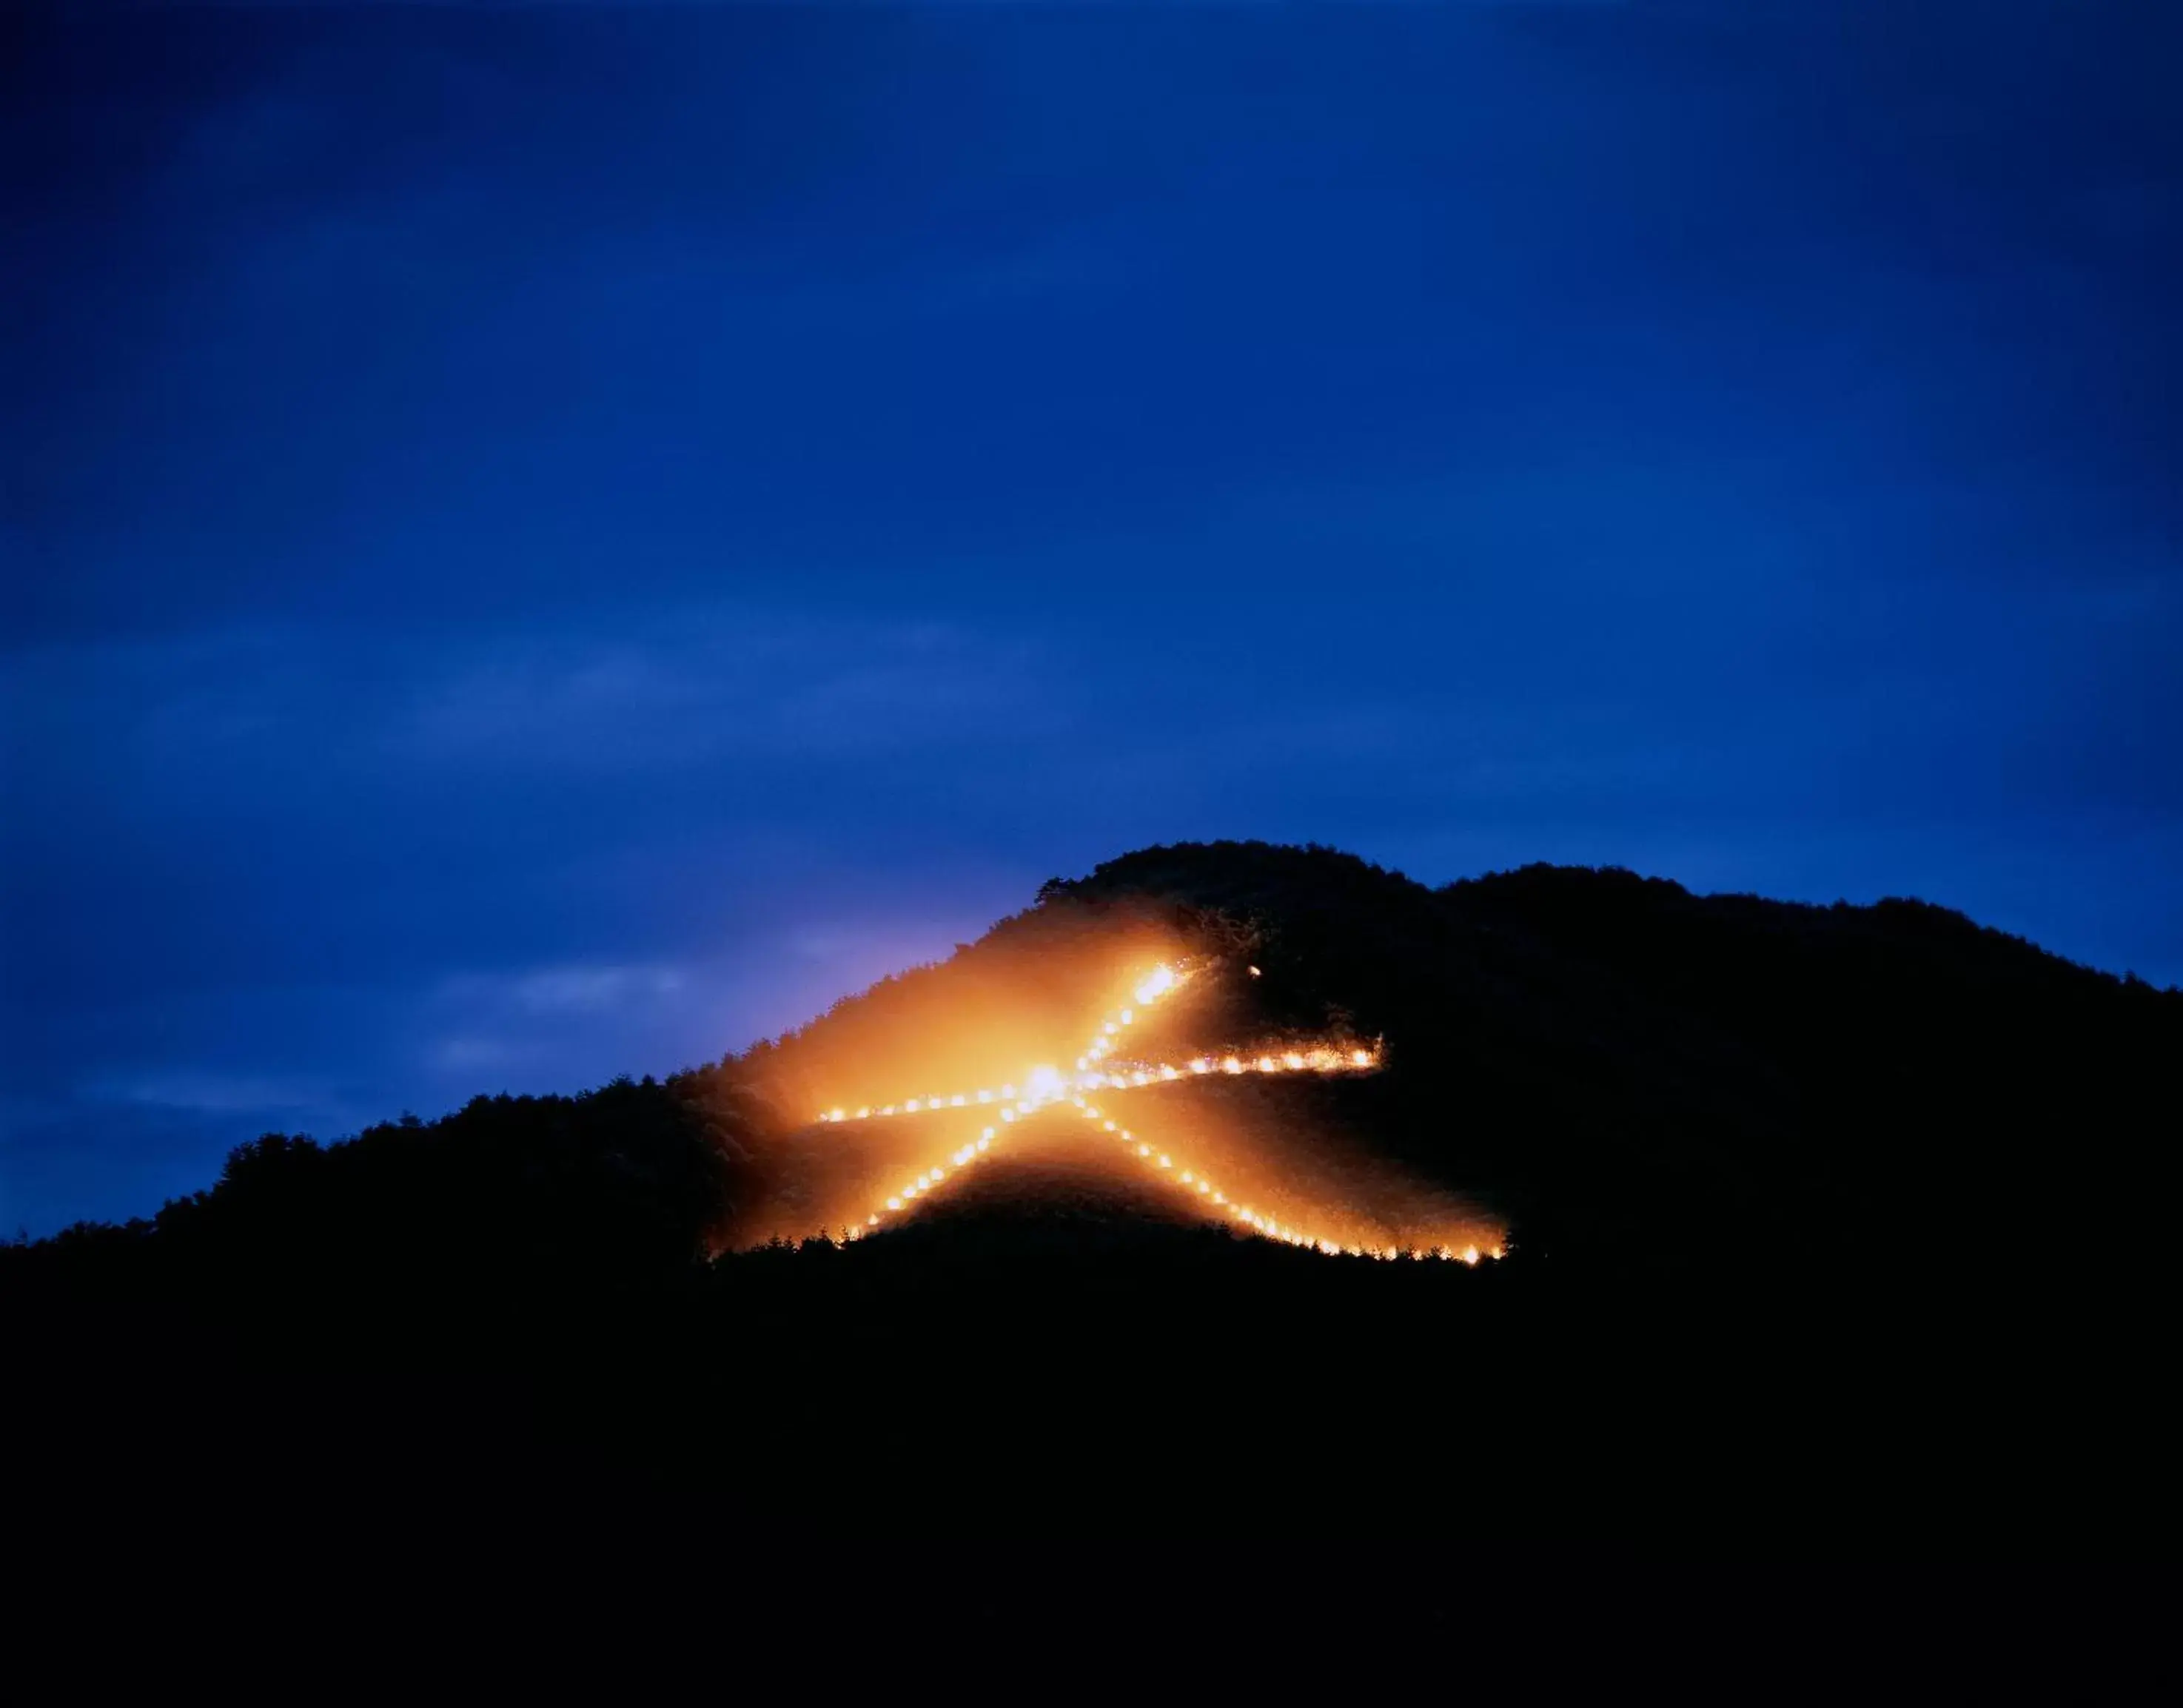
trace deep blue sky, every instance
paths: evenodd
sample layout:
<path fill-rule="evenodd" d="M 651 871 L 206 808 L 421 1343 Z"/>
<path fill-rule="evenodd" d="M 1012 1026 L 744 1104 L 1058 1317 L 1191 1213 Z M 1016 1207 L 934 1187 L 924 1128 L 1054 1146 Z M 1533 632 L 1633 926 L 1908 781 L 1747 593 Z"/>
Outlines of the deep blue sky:
<path fill-rule="evenodd" d="M 152 1210 L 264 1128 L 339 1133 L 486 1090 L 564 1089 L 719 1056 L 1026 903 L 1038 883 L 1146 842 L 1228 835 L 1335 842 L 1434 881 L 1536 859 L 1623 863 L 1692 884 L 1819 900 L 1920 894 L 2101 967 L 2183 979 L 2183 5 L 1603 3 L 1413 8 L 269 8 L 30 16 L 0 23 L 0 1232 Z"/>

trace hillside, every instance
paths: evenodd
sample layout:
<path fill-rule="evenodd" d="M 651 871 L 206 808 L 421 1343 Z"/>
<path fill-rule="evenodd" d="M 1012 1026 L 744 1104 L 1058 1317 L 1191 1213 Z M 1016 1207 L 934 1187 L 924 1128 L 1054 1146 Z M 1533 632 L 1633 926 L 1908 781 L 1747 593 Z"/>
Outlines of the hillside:
<path fill-rule="evenodd" d="M 2165 1428 L 2152 1376 L 2183 996 L 2097 974 L 1923 903 L 1819 907 L 1712 896 L 1619 872 L 1536 867 L 1435 890 L 1331 851 L 1219 843 L 1143 850 L 1064 882 L 953 957 L 847 998 L 806 1027 L 703 1068 L 569 1098 L 482 1098 L 438 1123 L 390 1124 L 336 1145 L 272 1135 L 238 1150 L 218 1184 L 152 1218 L 0 1250 L 0 1320 L 36 1409 L 71 1455 L 131 1443 L 120 1488 L 169 1498 L 216 1464 L 232 1494 L 368 1461 L 360 1490 L 438 1485 L 453 1463 L 513 1497 L 534 1478 L 645 1487 L 744 1511 L 852 1503 L 965 1431 L 1109 1447 L 1073 1497 L 1135 1511 L 1169 1475 L 1278 1483 L 1269 1520 L 1313 1522 L 1384 1504 L 1554 1535 L 1752 1527 L 1785 1537 L 1880 1526 L 1919 1545 L 1986 1533 L 1992 1478 L 2009 1478 L 2008 1525 L 2088 1532 L 2156 1510 L 2138 1444 Z M 996 1081 L 1051 1060 L 1071 1078 L 1086 1036 L 1126 1040 L 1113 1087 L 1003 1105 Z M 147 1389 L 183 1399 L 192 1423 L 146 1455 L 128 1425 Z M 958 1516 L 1008 1506 L 1013 1485 L 994 1467 L 921 1497 Z M 252 1418 L 311 1417 L 312 1445 L 267 1448 Z"/>

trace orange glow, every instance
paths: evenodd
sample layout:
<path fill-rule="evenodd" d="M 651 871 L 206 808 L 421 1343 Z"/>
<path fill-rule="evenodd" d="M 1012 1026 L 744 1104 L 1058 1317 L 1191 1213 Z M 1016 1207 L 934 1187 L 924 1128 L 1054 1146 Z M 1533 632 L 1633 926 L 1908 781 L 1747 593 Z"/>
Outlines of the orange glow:
<path fill-rule="evenodd" d="M 855 1239 L 910 1212 L 971 1164 L 988 1160 L 1007 1128 L 1065 1100 L 1177 1197 L 1203 1214 L 1305 1250 L 1380 1261 L 1431 1257 L 1472 1265 L 1503 1254 L 1500 1242 L 1482 1245 L 1473 1237 L 1485 1225 L 1457 1206 L 1412 1206 L 1396 1213 L 1408 1226 L 1421 1214 L 1456 1236 L 1420 1239 L 1375 1222 L 1373 1213 L 1330 1204 L 1310 1205 L 1296 1195 L 1303 1183 L 1264 1178 L 1247 1154 L 1230 1161 L 1253 1175 L 1248 1182 L 1280 1206 L 1280 1213 L 1236 1201 L 1203 1165 L 1203 1157 L 1158 1149 L 1086 1099 L 1087 1090 L 1115 1095 L 1208 1074 L 1353 1073 L 1379 1070 L 1380 1051 L 1346 1039 L 1269 1041 L 1252 1055 L 1192 1056 L 1176 1061 L 1114 1059 L 1122 1034 L 1145 1018 L 1141 1011 L 1169 997 L 1192 976 L 1191 969 L 1163 963 L 1139 978 L 1131 989 L 1136 1006 L 1119 1007 L 1097 1022 L 1069 1074 L 1048 1064 L 1031 1068 L 1021 1083 L 912 1098 L 899 1105 L 857 1106 L 853 1119 L 934 1113 L 986 1105 L 979 1113 L 1001 1124 L 954 1134 L 928 1165 L 842 1228 L 839 1239 Z M 846 1107 L 836 1105 L 816 1117 L 828 1127 L 852 1119 Z"/>

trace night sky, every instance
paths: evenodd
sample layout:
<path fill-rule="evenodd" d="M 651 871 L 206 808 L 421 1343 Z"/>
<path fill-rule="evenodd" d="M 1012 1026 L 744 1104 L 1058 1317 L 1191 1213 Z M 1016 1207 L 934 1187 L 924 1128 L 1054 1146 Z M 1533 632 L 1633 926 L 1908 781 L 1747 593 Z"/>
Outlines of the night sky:
<path fill-rule="evenodd" d="M 1435 882 L 1536 860 L 1624 864 L 1691 884 L 1819 901 L 1918 894 L 2099 967 L 2183 979 L 2183 5 L 1631 3 L 1619 5 L 252 9 L 31 14 L 0 25 L 0 1234 L 152 1211 L 263 1129 L 341 1134 L 492 1090 L 559 1090 L 718 1057 L 1029 903 L 1037 885 L 1144 843 L 1228 835 L 1334 843 Z"/>

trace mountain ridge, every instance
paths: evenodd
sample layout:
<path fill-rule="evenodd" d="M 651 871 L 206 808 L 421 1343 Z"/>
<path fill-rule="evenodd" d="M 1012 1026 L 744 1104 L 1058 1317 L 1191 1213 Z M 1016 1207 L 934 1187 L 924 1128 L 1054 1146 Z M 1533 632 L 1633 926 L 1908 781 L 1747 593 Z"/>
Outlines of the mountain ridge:
<path fill-rule="evenodd" d="M 847 997 L 806 1026 L 703 1068 L 566 1098 L 482 1097 L 437 1123 L 392 1123 L 331 1147 L 277 1134 L 237 1148 L 218 1184 L 146 1219 L 0 1249 L 0 1321 L 65 1460 L 108 1442 L 146 1384 L 201 1400 L 206 1422 L 129 1475 L 189 1478 L 175 1454 L 227 1455 L 264 1397 L 358 1382 L 451 1406 L 543 1474 L 653 1480 L 698 1500 L 764 1501 L 720 1459 L 805 1467 L 788 1486 L 823 1507 L 879 1429 L 914 1457 L 1004 1416 L 1031 1438 L 1153 1414 L 1292 1485 L 1303 1462 L 1321 1506 L 1380 1463 L 1414 1503 L 1456 1499 L 1427 1419 L 1450 1417 L 1482 1461 L 1530 1468 L 1486 1495 L 1504 1522 L 1624 1534 L 1660 1523 L 1837 1535 L 1864 1525 L 1926 1539 L 1988 1533 L 1993 1478 L 2016 1478 L 2011 1522 L 2081 1535 L 2160 1511 L 2149 1455 L 2172 1413 L 2155 1395 L 2174 1170 L 2163 1117 L 2183 1051 L 2183 995 L 2091 972 L 1925 903 L 1828 907 L 1708 896 L 1630 873 L 1536 866 L 1433 889 L 1335 851 L 1242 843 L 1147 848 L 1061 881 L 953 956 Z M 930 1062 L 930 1039 L 970 1038 L 944 1065 L 975 1073 L 1080 1029 L 1105 989 L 1167 956 L 1201 968 L 1175 1041 L 1341 1033 L 1373 1040 L 1378 1071 L 1347 1078 L 1215 1075 L 1170 1090 L 1231 1139 L 1310 1162 L 1318 1192 L 1415 1190 L 1486 1206 L 1509 1229 L 1505 1262 L 1448 1265 L 1332 1259 L 1160 1213 L 1035 1151 L 847 1248 L 791 1237 L 734 1250 L 751 1206 L 812 1205 L 813 1168 L 886 1124 L 816 1121 L 834 1078 L 890 1085 L 898 1045 L 915 1095 L 960 1089 Z M 376 1430 L 347 1446 L 433 1482 L 443 1472 Z M 1579 1419 L 1612 1416 L 1618 1442 L 1580 1474 Z M 2025 1455 L 2060 1451 L 2069 1480 L 2027 1479 Z M 1295 1382 L 1325 1390 L 1303 1409 L 1264 1409 Z M 1397 1415 L 1352 1403 L 1380 1387 L 1408 1396 Z M 1115 1511 L 1133 1511 L 1130 1477 L 1111 1465 Z M 945 1485 L 962 1511 L 980 1499 L 975 1479 Z M 1732 1446 L 1718 1434 L 1725 1415 L 1753 1419 Z M 908 1411 L 842 1406 L 860 1393 Z"/>

